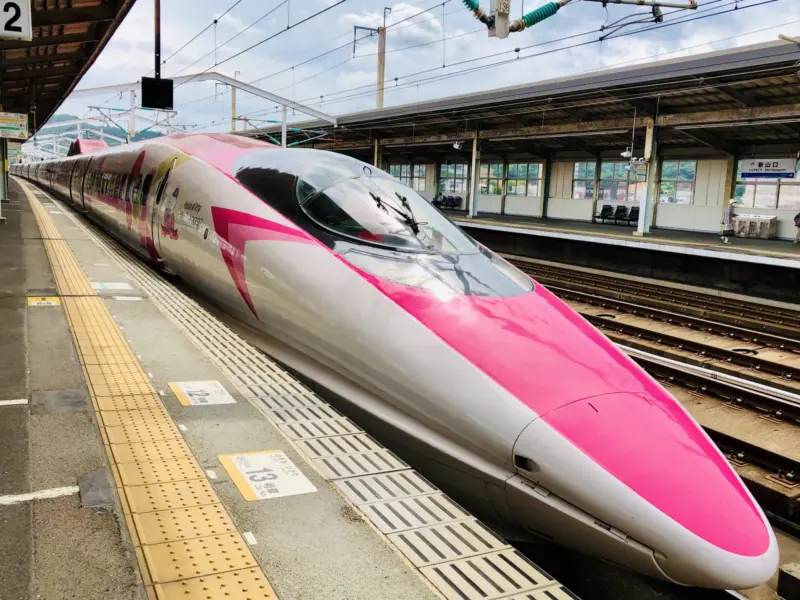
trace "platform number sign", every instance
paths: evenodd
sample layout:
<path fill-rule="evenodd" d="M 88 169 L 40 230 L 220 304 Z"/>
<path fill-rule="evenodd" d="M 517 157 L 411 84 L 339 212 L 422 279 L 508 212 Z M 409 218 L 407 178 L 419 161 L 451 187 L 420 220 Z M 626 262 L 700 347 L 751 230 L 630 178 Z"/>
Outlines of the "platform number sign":
<path fill-rule="evenodd" d="M 239 490 L 247 501 L 255 501 L 316 492 L 316 488 L 283 452 L 279 450 L 265 451 L 219 456 L 220 461 Z"/>
<path fill-rule="evenodd" d="M 32 40 L 31 4 L 31 0 L 0 0 L 0 39 L 11 39 Z"/>

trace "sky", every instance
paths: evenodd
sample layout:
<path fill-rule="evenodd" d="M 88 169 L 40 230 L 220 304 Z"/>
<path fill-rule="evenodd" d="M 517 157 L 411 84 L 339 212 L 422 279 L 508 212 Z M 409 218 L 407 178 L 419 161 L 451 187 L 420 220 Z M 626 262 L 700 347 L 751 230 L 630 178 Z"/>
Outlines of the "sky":
<path fill-rule="evenodd" d="M 664 8 L 664 27 L 656 28 L 648 7 L 611 5 L 607 8 L 588 0 L 573 0 L 549 20 L 503 39 L 489 37 L 486 29 L 459 0 L 411 0 L 399 2 L 368 0 L 241 0 L 225 14 L 236 0 L 162 0 L 162 78 L 206 72 L 217 71 L 333 115 L 375 108 L 377 36 L 361 30 L 354 35 L 354 25 L 373 28 L 382 25 L 386 6 L 387 41 L 385 106 L 389 106 L 543 80 L 595 70 L 702 53 L 777 39 L 778 34 L 800 35 L 800 0 L 699 0 L 695 11 Z M 138 0 L 105 49 L 77 87 L 81 89 L 133 82 L 153 73 L 153 0 Z M 175 114 L 168 121 L 189 131 L 230 131 L 230 88 L 210 82 L 191 82 L 175 87 Z M 248 127 L 263 126 L 280 118 L 279 108 L 271 101 L 238 92 L 237 115 L 250 119 Z M 98 114 L 92 107 L 127 108 L 129 96 L 109 93 L 65 101 L 58 113 L 85 116 Z M 546 3 L 542 0 L 512 0 L 512 18 Z M 603 28 L 621 21 L 644 21 L 618 30 Z M 299 121 L 309 117 L 291 110 L 290 120 Z M 207 27 L 197 39 L 183 46 Z"/>

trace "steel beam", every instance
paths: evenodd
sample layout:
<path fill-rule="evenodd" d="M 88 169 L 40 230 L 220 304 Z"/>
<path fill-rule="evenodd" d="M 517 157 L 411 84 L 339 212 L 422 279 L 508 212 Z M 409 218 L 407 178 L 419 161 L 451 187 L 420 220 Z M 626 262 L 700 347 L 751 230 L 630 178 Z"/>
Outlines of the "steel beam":
<path fill-rule="evenodd" d="M 788 118 L 800 118 L 800 104 L 768 106 L 689 113 L 661 114 L 657 119 L 656 125 L 662 127 L 685 125 L 715 123 L 733 123 L 743 121 L 754 120 Z"/>
<path fill-rule="evenodd" d="M 72 53 L 58 53 L 34 55 L 17 58 L 0 60 L 0 69 L 4 69 L 31 64 L 51 62 L 69 62 L 77 60 L 85 60 L 90 56 L 83 52 L 74 52 Z"/>
<path fill-rule="evenodd" d="M 32 23 L 33 27 L 39 27 L 57 25 L 70 25 L 78 23 L 113 21 L 117 16 L 119 8 L 117 1 L 112 3 L 106 3 L 93 7 L 67 8 L 57 8 L 46 10 L 34 10 L 32 14 Z"/>
<path fill-rule="evenodd" d="M 42 79 L 56 77 L 61 77 L 67 75 L 76 75 L 82 70 L 77 66 L 66 66 L 64 67 L 54 67 L 38 69 L 29 69 L 18 71 L 7 71 L 3 73 L 3 81 L 6 82 L 33 79 Z"/>
<path fill-rule="evenodd" d="M 701 129 L 694 129 L 690 130 L 680 130 L 682 134 L 684 134 L 692 138 L 705 145 L 722 151 L 726 154 L 733 156 L 736 152 L 736 145 L 721 139 L 717 136 Z"/>
<path fill-rule="evenodd" d="M 44 36 L 40 36 L 34 37 L 32 41 L 6 40 L 0 41 L 0 51 L 16 49 L 28 49 L 28 48 L 62 44 L 85 43 L 96 42 L 100 40 L 100 36 L 91 30 L 84 33 Z"/>

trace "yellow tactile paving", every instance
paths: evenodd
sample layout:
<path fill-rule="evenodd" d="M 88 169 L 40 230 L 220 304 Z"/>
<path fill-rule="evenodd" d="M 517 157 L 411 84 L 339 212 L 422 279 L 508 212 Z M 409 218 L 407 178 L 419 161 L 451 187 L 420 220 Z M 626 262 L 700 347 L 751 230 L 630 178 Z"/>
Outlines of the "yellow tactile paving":
<path fill-rule="evenodd" d="M 132 514 L 133 518 L 141 544 L 156 544 L 210 536 L 234 533 L 235 529 L 222 504 L 211 504 L 202 506 L 173 509 L 154 512 Z"/>
<path fill-rule="evenodd" d="M 150 576 L 154 583 L 165 583 L 255 567 L 255 560 L 241 537 L 235 533 L 160 544 L 141 546 L 150 570 Z"/>
<path fill-rule="evenodd" d="M 112 441 L 110 447 L 117 464 L 174 460 L 192 457 L 186 446 L 181 440 L 172 439 L 142 443 L 125 443 L 117 444 Z"/>
<path fill-rule="evenodd" d="M 206 478 L 193 458 L 180 459 L 141 463 L 125 463 L 117 465 L 123 486 L 134 486 Z"/>
<path fill-rule="evenodd" d="M 105 427 L 113 427 L 132 424 L 137 422 L 148 421 L 160 421 L 165 420 L 171 422 L 171 419 L 166 412 L 158 408 L 150 408 L 148 409 L 119 410 L 101 411 L 100 416 Z"/>
<path fill-rule="evenodd" d="M 112 427 L 106 427 L 105 430 L 110 444 L 130 444 L 156 442 L 166 440 L 177 440 L 180 435 L 176 427 L 171 422 L 143 421 L 127 425 Z"/>
<path fill-rule="evenodd" d="M 159 600 L 175 600 L 217 598 L 223 597 L 230 600 L 274 600 L 276 597 L 260 570 L 256 569 L 246 569 L 208 577 L 203 577 L 166 584 L 159 584 L 155 586 Z"/>
<path fill-rule="evenodd" d="M 201 598 L 209 600 L 275 599 L 275 594 L 178 430 L 145 372 L 140 366 L 123 333 L 116 324 L 64 239 L 41 204 L 23 183 L 41 233 L 59 293 L 74 339 L 97 418 L 130 536 L 134 545 L 148 599 Z"/>
<path fill-rule="evenodd" d="M 131 512 L 142 513 L 172 509 L 181 507 L 200 506 L 217 502 L 217 497 L 209 482 L 204 479 L 193 480 L 124 488 Z"/>

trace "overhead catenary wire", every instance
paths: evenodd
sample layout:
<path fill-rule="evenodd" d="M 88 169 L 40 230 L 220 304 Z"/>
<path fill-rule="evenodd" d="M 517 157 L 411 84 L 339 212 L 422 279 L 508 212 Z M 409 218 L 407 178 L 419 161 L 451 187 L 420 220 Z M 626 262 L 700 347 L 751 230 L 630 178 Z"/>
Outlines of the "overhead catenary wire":
<path fill-rule="evenodd" d="M 484 65 L 461 70 L 457 72 L 422 80 L 411 81 L 405 84 L 401 84 L 405 87 L 415 86 L 433 79 L 439 80 L 450 77 L 454 77 L 479 70 L 504 64 L 508 64 L 523 59 L 532 58 L 543 55 L 570 49 L 581 46 L 587 45 L 591 43 L 598 43 L 597 39 L 588 41 L 538 53 L 533 55 L 502 61 L 493 62 L 489 65 Z M 653 27 L 640 28 L 634 31 L 626 33 L 625 35 L 630 35 L 648 30 L 656 29 L 669 25 L 685 23 L 703 18 L 708 18 L 731 11 L 725 11 L 721 12 L 715 12 L 715 13 L 702 16 L 695 16 L 691 19 L 685 19 L 681 21 L 669 23 Z M 779 1 L 781 0 L 767 0 L 754 4 L 743 6 L 740 4 L 742 0 L 737 1 L 739 2 L 734 1 L 732 4 L 739 4 L 739 10 Z M 328 100 L 329 105 L 330 104 L 367 94 L 372 92 L 363 92 L 359 94 L 355 94 L 334 100 Z M 272 112 L 273 109 L 267 109 L 254 113 L 249 116 L 255 116 Z M 677 50 L 658 54 L 652 56 L 656 56 L 670 54 L 684 50 L 685 49 L 679 49 Z M 533 45 L 530 47 L 549 43 L 553 43 L 562 40 L 558 39 L 552 40 Z M 477 59 L 470 59 L 462 62 L 467 62 L 489 58 L 485 56 Z M 343 92 L 358 90 L 368 86 L 362 86 L 349 90 L 344 90 Z M 440 69 L 428 69 L 417 74 L 430 72 L 431 71 Z M 764 28 L 753 32 L 746 33 L 741 35 L 747 35 L 764 30 Z M 201 124 L 200 127 L 213 125 L 216 122 L 212 122 L 208 124 Z M 701 46 L 711 43 L 717 43 L 716 42 L 707 42 L 698 45 Z M 578 37 L 582 35 L 587 35 L 584 33 L 569 37 Z M 637 62 L 636 61 L 627 61 L 623 64 L 628 64 L 631 62 Z M 736 35 L 728 38 L 723 38 L 723 40 L 731 39 Z M 405 77 L 413 77 L 415 74 L 411 74 Z M 777 25 L 766 29 L 774 28 L 781 25 Z M 389 91 L 399 88 L 388 88 Z M 601 69 L 609 68 L 609 66 L 605 66 Z M 617 100 L 608 100 L 611 102 L 615 102 Z M 452 115 L 448 114 L 449 118 L 452 118 Z M 307 101 L 313 100 L 310 97 Z M 622 36 L 614 36 L 618 38 Z"/>

